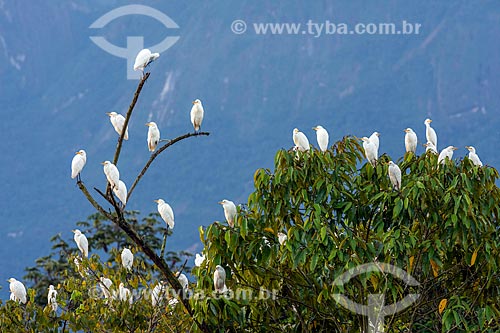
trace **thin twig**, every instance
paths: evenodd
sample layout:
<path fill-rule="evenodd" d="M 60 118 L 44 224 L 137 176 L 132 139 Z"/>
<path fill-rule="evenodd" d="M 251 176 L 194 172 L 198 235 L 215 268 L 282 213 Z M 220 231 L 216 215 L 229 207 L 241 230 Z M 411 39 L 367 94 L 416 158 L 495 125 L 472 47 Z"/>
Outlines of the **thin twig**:
<path fill-rule="evenodd" d="M 188 133 L 178 137 L 170 141 L 153 153 L 146 164 L 137 177 L 128 192 L 127 198 L 127 202 L 128 202 L 132 193 L 140 180 L 144 175 L 147 171 L 150 166 L 157 156 L 161 153 L 166 149 L 176 143 L 180 141 L 190 137 L 204 135 L 208 136 L 211 133 L 207 132 L 200 132 L 196 133 Z"/>
<path fill-rule="evenodd" d="M 168 226 L 167 224 L 167 228 L 164 234 L 162 245 L 160 252 L 160 257 L 163 258 L 164 256 L 164 251 L 166 246 L 166 242 L 168 234 Z"/>

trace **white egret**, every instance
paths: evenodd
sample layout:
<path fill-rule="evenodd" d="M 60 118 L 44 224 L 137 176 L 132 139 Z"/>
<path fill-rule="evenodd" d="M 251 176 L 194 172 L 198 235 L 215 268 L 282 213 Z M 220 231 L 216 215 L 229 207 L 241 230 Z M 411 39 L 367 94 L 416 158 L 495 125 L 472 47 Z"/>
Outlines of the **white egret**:
<path fill-rule="evenodd" d="M 80 150 L 75 153 L 75 155 L 72 160 L 71 169 L 71 178 L 73 179 L 78 176 L 77 181 L 80 181 L 80 174 L 82 170 L 86 163 L 86 153 L 84 150 Z"/>
<path fill-rule="evenodd" d="M 86 273 L 87 274 L 86 270 L 83 270 L 82 272 L 82 267 L 81 267 L 79 258 L 77 257 L 76 256 L 73 260 L 74 264 L 75 264 L 76 270 L 81 276 L 81 277 L 85 278 Z"/>
<path fill-rule="evenodd" d="M 23 303 L 24 305 L 27 301 L 27 297 L 26 289 L 23 283 L 19 281 L 14 278 L 10 278 L 10 279 L 6 281 L 10 282 L 9 288 L 11 293 L 10 298 L 12 300 Z"/>
<path fill-rule="evenodd" d="M 56 312 L 58 308 L 57 299 L 57 289 L 56 291 L 53 285 L 50 285 L 49 288 L 48 295 L 47 297 L 48 301 L 47 305 L 50 307 L 53 312 Z"/>
<path fill-rule="evenodd" d="M 196 253 L 195 258 L 195 265 L 196 267 L 200 267 L 204 261 L 205 260 L 205 256 L 203 255 L 199 255 L 201 254 Z"/>
<path fill-rule="evenodd" d="M 181 273 L 180 275 L 179 272 L 176 275 L 178 276 L 178 280 L 182 287 L 185 293 L 186 290 L 187 291 L 189 283 L 189 282 L 185 274 Z"/>
<path fill-rule="evenodd" d="M 281 232 L 280 232 L 276 235 L 278 235 L 278 240 L 280 244 L 280 245 L 284 245 L 287 239 L 287 235 Z"/>
<path fill-rule="evenodd" d="M 111 292 L 112 280 L 111 280 L 108 278 L 104 277 L 100 277 L 100 280 L 99 285 L 103 294 L 106 299 L 110 299 L 111 297 Z"/>
<path fill-rule="evenodd" d="M 114 188 L 118 189 L 119 184 L 120 174 L 118 169 L 114 164 L 109 161 L 105 161 L 103 162 L 102 162 L 104 174 L 105 174 L 108 181 L 112 188 Z"/>
<path fill-rule="evenodd" d="M 224 210 L 225 217 L 230 227 L 234 227 L 234 223 L 236 218 L 237 210 L 235 205 L 232 201 L 224 199 L 223 201 L 217 202 L 222 205 Z"/>
<path fill-rule="evenodd" d="M 407 128 L 403 131 L 406 133 L 405 136 L 405 144 L 406 152 L 413 152 L 414 154 L 416 153 L 417 143 L 417 136 L 415 132 L 410 128 Z"/>
<path fill-rule="evenodd" d="M 121 253 L 121 258 L 123 267 L 128 270 L 131 270 L 133 265 L 134 257 L 133 253 L 127 248 L 124 248 Z"/>
<path fill-rule="evenodd" d="M 200 130 L 204 115 L 204 111 L 201 100 L 197 99 L 191 103 L 193 104 L 190 114 L 191 120 L 191 121 L 193 125 L 195 132 L 196 133 Z"/>
<path fill-rule="evenodd" d="M 151 295 L 152 306 L 154 307 L 161 302 L 162 299 L 164 298 L 166 289 L 163 281 L 160 281 L 153 289 Z"/>
<path fill-rule="evenodd" d="M 112 125 L 119 136 L 121 136 L 125 122 L 125 118 L 124 116 L 113 111 L 113 112 L 106 113 L 109 117 Z M 125 128 L 124 140 L 128 140 L 128 125 L 126 129 Z"/>
<path fill-rule="evenodd" d="M 147 139 L 149 151 L 152 152 L 155 150 L 159 142 L 160 138 L 160 132 L 155 122 L 149 122 L 145 125 L 149 127 Z"/>
<path fill-rule="evenodd" d="M 73 234 L 74 232 L 74 239 L 80 251 L 82 252 L 83 256 L 88 257 L 88 241 L 86 237 L 79 229 L 72 230 Z"/>
<path fill-rule="evenodd" d="M 437 152 L 437 146 L 438 148 L 437 141 L 437 135 L 435 131 L 430 125 L 430 124 L 432 121 L 432 120 L 427 118 L 424 122 L 424 123 L 426 127 L 426 136 L 427 142 L 431 142 L 434 146 Z"/>
<path fill-rule="evenodd" d="M 123 206 L 125 206 L 127 201 L 127 188 L 125 184 L 122 180 L 119 180 L 117 188 L 113 187 L 113 191 L 120 201 L 122 202 Z"/>
<path fill-rule="evenodd" d="M 363 144 L 363 148 L 365 152 L 365 156 L 371 165 L 375 167 L 378 157 L 378 150 L 375 145 L 371 142 L 369 138 L 365 137 L 362 138 Z"/>
<path fill-rule="evenodd" d="M 474 165 L 479 166 L 483 166 L 483 164 L 480 159 L 476 152 L 475 148 L 472 146 L 466 146 L 466 147 L 469 151 L 469 156 L 468 154 L 469 159 L 473 162 Z"/>
<path fill-rule="evenodd" d="M 433 143 L 432 142 L 428 142 L 422 145 L 426 147 L 426 154 L 429 151 L 435 154 L 438 154 L 437 150 Z"/>
<path fill-rule="evenodd" d="M 224 293 L 227 289 L 225 284 L 226 274 L 226 273 L 223 267 L 219 265 L 217 265 L 215 270 L 214 273 L 214 288 L 217 293 Z"/>
<path fill-rule="evenodd" d="M 457 149 L 458 148 L 453 146 L 449 146 L 444 149 L 443 149 L 439 155 L 438 159 L 438 163 L 442 163 L 441 164 L 445 163 L 446 158 L 452 160 L 453 155 L 453 151 Z"/>
<path fill-rule="evenodd" d="M 312 128 L 316 131 L 317 141 L 321 151 L 324 152 L 328 149 L 329 135 L 326 129 L 325 130 L 322 126 L 318 125 L 318 126 Z"/>
<path fill-rule="evenodd" d="M 371 133 L 373 134 L 369 137 L 370 142 L 376 147 L 377 153 L 379 149 L 379 139 L 380 133 L 375 131 L 375 132 Z"/>
<path fill-rule="evenodd" d="M 128 301 L 130 305 L 131 304 L 133 303 L 133 297 L 130 290 L 128 288 L 124 287 L 124 283 L 120 283 L 119 288 L 119 294 L 118 294 L 120 302 L 121 301 Z"/>
<path fill-rule="evenodd" d="M 136 59 L 134 65 L 134 71 L 140 70 L 144 73 L 144 70 L 148 65 L 159 57 L 159 53 L 153 53 L 148 49 L 144 49 L 140 51 L 136 57 Z"/>
<path fill-rule="evenodd" d="M 167 203 L 162 199 L 153 200 L 158 204 L 157 207 L 158 211 L 160 215 L 170 229 L 173 229 L 175 224 L 174 219 L 174 213 L 170 205 Z"/>
<path fill-rule="evenodd" d="M 398 191 L 401 189 L 401 171 L 398 165 L 393 162 L 394 161 L 389 161 L 389 165 L 388 170 L 389 177 L 394 189 Z"/>
<path fill-rule="evenodd" d="M 296 128 L 293 131 L 293 140 L 294 144 L 298 147 L 299 151 L 308 151 L 310 148 L 309 142 L 305 134 L 301 132 Z"/>

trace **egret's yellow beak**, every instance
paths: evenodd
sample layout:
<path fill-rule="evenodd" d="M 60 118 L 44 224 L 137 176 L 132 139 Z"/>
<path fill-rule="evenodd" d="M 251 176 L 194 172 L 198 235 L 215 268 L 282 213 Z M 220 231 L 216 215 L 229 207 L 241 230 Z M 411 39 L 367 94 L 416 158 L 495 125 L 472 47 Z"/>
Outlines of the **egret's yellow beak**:
<path fill-rule="evenodd" d="M 105 165 L 105 162 L 102 162 L 99 164 L 104 165 Z"/>
<path fill-rule="evenodd" d="M 109 112 L 107 112 L 106 115 L 111 116 L 111 113 Z"/>
<path fill-rule="evenodd" d="M 152 200 L 157 203 L 159 202 L 158 198 L 157 200 Z"/>
<path fill-rule="evenodd" d="M 70 230 L 74 233 L 75 233 L 76 230 Z"/>
<path fill-rule="evenodd" d="M 78 151 L 74 153 L 76 154 L 74 155 L 79 154 L 81 153 Z"/>
<path fill-rule="evenodd" d="M 429 123 L 433 122 L 431 121 L 433 120 L 429 119 Z"/>
<path fill-rule="evenodd" d="M 222 205 L 223 203 L 224 202 L 220 201 L 217 203 Z"/>
<path fill-rule="evenodd" d="M 150 125 L 150 123 L 147 123 L 144 125 L 149 127 Z"/>
<path fill-rule="evenodd" d="M 192 101 L 192 104 L 196 104 L 197 102 L 196 101 Z"/>
<path fill-rule="evenodd" d="M 458 148 L 457 147 L 453 147 L 452 150 L 457 150 Z"/>
<path fill-rule="evenodd" d="M 312 129 L 317 131 L 317 127 L 313 127 Z"/>

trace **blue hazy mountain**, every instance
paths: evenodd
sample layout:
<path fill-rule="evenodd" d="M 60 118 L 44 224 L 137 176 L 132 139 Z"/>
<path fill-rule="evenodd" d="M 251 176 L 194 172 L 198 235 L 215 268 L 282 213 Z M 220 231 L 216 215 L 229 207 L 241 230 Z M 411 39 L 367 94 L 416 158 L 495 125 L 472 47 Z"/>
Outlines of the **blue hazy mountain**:
<path fill-rule="evenodd" d="M 275 151 L 292 147 L 292 129 L 298 126 L 316 146 L 313 126 L 320 124 L 329 130 L 331 142 L 349 134 L 363 136 L 379 131 L 381 150 L 396 160 L 404 154 L 404 128 L 413 127 L 422 142 L 425 135 L 423 122 L 428 116 L 439 137 L 439 149 L 452 144 L 461 148 L 455 154 L 459 159 L 466 154 L 465 145 L 474 145 L 484 164 L 498 166 L 499 125 L 500 57 L 500 17 L 496 0 L 467 2 L 329 1 L 271 2 L 265 1 L 200 1 L 138 2 L 163 12 L 179 25 L 179 29 L 166 29 L 161 23 L 147 16 L 131 15 L 114 20 L 101 30 L 89 29 L 89 25 L 109 11 L 132 2 L 118 1 L 0 1 L 0 144 L 2 156 L 0 179 L 0 224 L 0 281 L 12 276 L 22 277 L 24 268 L 49 251 L 49 237 L 60 232 L 70 240 L 77 221 L 83 220 L 94 211 L 70 178 L 70 164 L 76 150 L 85 149 L 89 158 L 81 177 L 89 189 L 105 187 L 105 179 L 100 162 L 112 159 L 117 137 L 105 113 L 113 110 L 125 114 L 138 82 L 126 79 L 126 60 L 108 54 L 88 38 L 99 33 L 113 44 L 125 48 L 127 36 L 144 36 L 146 46 L 157 44 L 167 36 L 180 36 L 178 41 L 150 66 L 151 75 L 144 88 L 129 126 L 129 141 L 125 142 L 118 166 L 123 180 L 130 185 L 150 155 L 146 145 L 147 121 L 157 121 L 163 138 L 170 139 L 193 130 L 189 118 L 192 99 L 201 98 L 206 112 L 202 129 L 211 133 L 209 137 L 194 137 L 174 146 L 158 158 L 135 191 L 127 207 L 146 214 L 157 209 L 153 199 L 164 198 L 175 210 L 176 226 L 168 245 L 174 250 L 201 251 L 197 228 L 225 218 L 217 202 L 226 198 L 242 204 L 253 190 L 253 172 L 260 167 L 272 168 Z M 310 20 L 319 23 L 343 23 L 352 26 L 358 23 L 409 22 L 421 24 L 420 33 L 408 35 L 323 35 L 316 37 L 304 29 L 293 35 L 256 34 L 253 23 L 302 23 L 302 28 Z M 231 32 L 231 23 L 238 19 L 247 22 L 247 31 L 241 35 Z"/>

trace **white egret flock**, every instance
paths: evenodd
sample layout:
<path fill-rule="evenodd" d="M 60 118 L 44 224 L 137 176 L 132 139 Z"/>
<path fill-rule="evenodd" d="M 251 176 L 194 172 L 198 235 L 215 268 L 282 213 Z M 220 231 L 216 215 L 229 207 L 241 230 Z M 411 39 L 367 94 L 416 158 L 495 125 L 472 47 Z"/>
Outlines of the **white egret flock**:
<path fill-rule="evenodd" d="M 120 178 L 120 173 L 117 167 L 109 161 L 101 162 L 107 181 L 124 208 L 127 202 L 127 188 L 125 184 Z M 132 303 L 133 297 L 130 290 L 120 283 L 117 291 L 112 291 L 112 281 L 104 276 L 100 278 L 99 286 L 105 299 L 116 299 Z M 373 132 L 370 137 L 365 136 L 361 138 L 365 156 L 368 162 L 373 166 L 377 165 L 379 146 L 379 132 Z M 74 240 L 81 253 L 81 259 L 75 258 L 74 261 L 80 274 L 84 275 L 80 270 L 80 261 L 89 256 L 89 246 L 87 238 L 80 230 L 74 229 Z M 85 150 L 80 150 L 75 153 L 71 163 L 71 177 L 81 183 L 80 175 L 87 161 Z M 175 225 L 173 208 L 162 199 L 156 199 L 158 212 L 168 228 L 173 230 Z M 25 304 L 27 300 L 26 289 L 22 282 L 10 277 L 10 300 Z M 432 119 L 426 119 L 424 122 L 426 142 L 422 145 L 437 155 L 437 133 L 431 126 Z M 196 99 L 192 104 L 190 116 L 195 133 L 200 130 L 204 115 L 204 109 L 200 100 Z M 147 49 L 143 49 L 137 56 L 133 69 L 143 71 L 148 65 L 159 57 L 159 53 L 152 53 Z M 156 122 L 148 122 L 147 142 L 149 151 L 154 153 L 160 141 L 160 132 Z M 214 290 L 218 293 L 223 293 L 227 291 L 226 282 L 226 271 L 221 265 L 217 265 L 213 274 Z M 237 207 L 232 201 L 225 199 L 219 202 L 223 208 L 225 219 L 230 227 L 234 227 L 237 214 Z M 293 150 L 303 152 L 312 149 L 306 135 L 295 128 L 292 135 L 294 146 Z M 401 190 L 401 170 L 395 162 L 389 160 L 388 167 L 388 175 L 395 191 Z M 407 152 L 416 153 L 418 139 L 416 133 L 410 128 L 405 128 L 404 144 Z M 318 145 L 321 152 L 325 152 L 328 148 L 329 142 L 329 135 L 326 129 L 319 125 L 314 128 Z M 115 112 L 106 113 L 116 133 L 121 137 L 125 122 L 125 117 Z M 151 301 L 154 307 L 161 299 L 166 290 L 166 282 L 160 281 L 153 289 L 151 295 Z M 124 248 L 121 253 L 121 264 L 127 270 L 132 271 L 134 260 L 134 255 L 130 249 Z M 53 311 L 57 311 L 57 291 L 51 284 L 47 296 L 48 307 Z M 457 148 L 453 146 L 448 146 L 439 153 L 438 164 L 444 163 L 446 159 L 452 159 L 453 153 Z M 473 146 L 467 146 L 469 153 L 469 159 L 477 166 L 483 165 Z M 186 292 L 189 284 L 186 275 L 177 272 L 177 277 L 182 287 Z M 205 256 L 197 253 L 195 259 L 195 266 L 200 267 L 205 260 Z M 284 245 L 287 239 L 286 234 L 279 232 L 278 237 L 280 245 Z M 122 139 L 129 140 L 128 125 Z M 177 303 L 177 299 L 171 299 L 168 304 L 173 305 Z"/>

